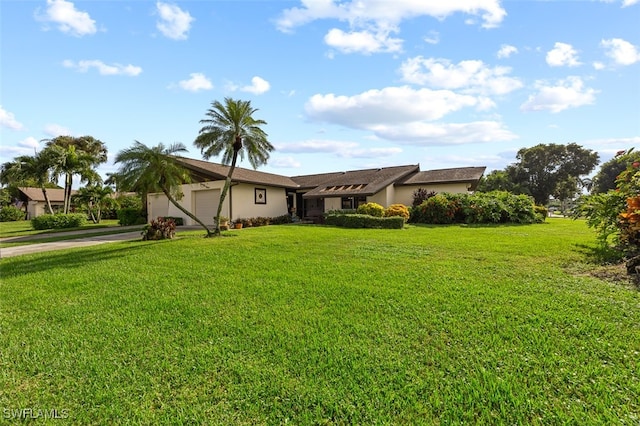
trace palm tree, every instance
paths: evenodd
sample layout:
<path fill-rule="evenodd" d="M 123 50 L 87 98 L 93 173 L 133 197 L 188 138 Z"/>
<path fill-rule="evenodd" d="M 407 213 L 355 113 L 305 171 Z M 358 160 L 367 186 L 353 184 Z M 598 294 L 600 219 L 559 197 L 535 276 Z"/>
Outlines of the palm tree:
<path fill-rule="evenodd" d="M 260 165 L 266 164 L 270 152 L 274 150 L 273 145 L 267 141 L 267 134 L 259 127 L 267 124 L 265 121 L 253 118 L 253 114 L 258 110 L 251 107 L 250 101 L 235 100 L 230 98 L 224 98 L 224 104 L 218 101 L 214 101 L 206 113 L 207 117 L 199 122 L 204 125 L 194 143 L 196 147 L 201 149 L 202 156 L 207 160 L 213 156 L 222 155 L 222 164 L 230 166 L 220 198 L 216 215 L 214 235 L 220 235 L 220 218 L 223 204 L 230 186 L 233 173 L 235 169 L 238 157 L 243 160 L 246 152 L 249 161 L 255 170 Z"/>
<path fill-rule="evenodd" d="M 104 143 L 90 136 L 75 137 L 69 136 L 59 136 L 46 141 L 47 148 L 52 150 L 57 160 L 54 169 L 54 176 L 64 175 L 65 180 L 64 189 L 64 212 L 68 214 L 71 204 L 71 193 L 73 182 L 73 176 L 77 174 L 81 176 L 81 182 L 96 183 L 101 181 L 100 175 L 93 169 L 98 165 L 107 161 L 107 149 Z"/>
<path fill-rule="evenodd" d="M 74 202 L 86 206 L 93 223 L 100 223 L 103 208 L 107 208 L 114 204 L 115 200 L 112 196 L 113 192 L 112 188 L 108 186 L 95 185 L 91 185 L 79 189 L 77 193 L 72 198 Z"/>
<path fill-rule="evenodd" d="M 115 157 L 115 163 L 122 163 L 117 173 L 119 185 L 128 190 L 147 193 L 161 191 L 166 195 L 170 202 L 185 214 L 203 227 L 207 232 L 207 236 L 211 236 L 212 232 L 203 222 L 179 203 L 177 199 L 181 197 L 180 185 L 190 181 L 190 176 L 187 170 L 180 165 L 174 155 L 188 151 L 183 144 L 177 143 L 166 147 L 161 143 L 155 147 L 148 147 L 136 140 L 132 147 L 122 150 Z"/>
<path fill-rule="evenodd" d="M 46 185 L 52 181 L 50 170 L 52 166 L 52 159 L 51 152 L 46 149 L 32 156 L 25 155 L 16 157 L 13 161 L 4 163 L 1 167 L 0 174 L 0 183 L 5 184 L 18 185 L 22 182 L 29 181 L 33 181 L 41 188 L 49 213 L 54 213 L 46 189 Z"/>

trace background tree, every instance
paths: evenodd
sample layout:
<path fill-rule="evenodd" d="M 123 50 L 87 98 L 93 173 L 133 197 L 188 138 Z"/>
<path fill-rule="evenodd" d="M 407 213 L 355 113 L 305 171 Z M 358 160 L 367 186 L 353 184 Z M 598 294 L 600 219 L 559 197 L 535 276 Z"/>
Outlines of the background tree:
<path fill-rule="evenodd" d="M 3 164 L 0 171 L 0 183 L 14 187 L 23 186 L 34 186 L 39 187 L 42 191 L 49 214 L 53 212 L 47 191 L 47 186 L 51 184 L 52 177 L 50 170 L 54 161 L 52 152 L 46 149 L 37 153 L 33 156 L 26 155 L 17 157 L 12 161 Z"/>
<path fill-rule="evenodd" d="M 115 156 L 115 163 L 121 165 L 117 173 L 119 178 L 118 182 L 124 189 L 141 193 L 163 192 L 174 206 L 203 227 L 207 232 L 207 236 L 211 236 L 212 232 L 201 220 L 180 204 L 177 200 L 181 198 L 180 185 L 190 182 L 190 176 L 187 170 L 176 161 L 176 155 L 187 151 L 183 144 L 177 143 L 166 147 L 161 143 L 155 147 L 148 147 L 136 140 L 132 147 L 122 150 Z"/>
<path fill-rule="evenodd" d="M 625 151 L 619 151 L 614 158 L 602 164 L 599 170 L 593 179 L 592 193 L 603 193 L 616 188 L 616 179 L 627 167 L 635 162 L 640 162 L 640 152 L 634 151 L 634 147 Z"/>
<path fill-rule="evenodd" d="M 95 167 L 107 161 L 107 149 L 105 144 L 99 140 L 89 136 L 76 137 L 68 136 L 60 136 L 46 141 L 46 147 L 52 154 L 55 159 L 53 166 L 54 177 L 64 176 L 64 213 L 69 213 L 71 204 L 71 192 L 73 184 L 73 175 L 79 175 L 82 182 L 86 182 L 90 184 L 101 182 L 99 174 L 95 171 Z"/>
<path fill-rule="evenodd" d="M 112 207 L 115 205 L 116 201 L 112 196 L 113 192 L 112 188 L 108 186 L 96 185 L 91 185 L 79 189 L 77 193 L 72 198 L 73 201 L 80 206 L 85 207 L 93 223 L 100 223 L 103 211 Z"/>
<path fill-rule="evenodd" d="M 565 181 L 570 178 L 580 179 L 581 176 L 589 174 L 595 168 L 599 161 L 599 157 L 597 153 L 591 150 L 582 148 L 579 144 L 571 143 L 567 145 L 555 144 L 540 144 L 530 148 L 523 148 L 518 151 L 517 158 L 518 162 L 514 164 L 511 173 L 515 183 L 521 184 L 534 199 L 537 204 L 546 205 L 560 182 Z"/>
<path fill-rule="evenodd" d="M 268 161 L 270 152 L 274 150 L 273 146 L 267 139 L 267 134 L 259 127 L 267 124 L 265 121 L 253 118 L 253 114 L 258 110 L 251 107 L 250 101 L 235 100 L 230 98 L 224 98 L 224 104 L 218 101 L 214 101 L 206 113 L 207 117 L 199 122 L 204 125 L 194 143 L 199 148 L 205 160 L 222 154 L 222 164 L 230 166 L 220 198 L 216 215 L 214 235 L 220 235 L 220 218 L 223 204 L 230 186 L 233 173 L 239 156 L 242 161 L 246 154 L 250 163 L 254 169 Z"/>

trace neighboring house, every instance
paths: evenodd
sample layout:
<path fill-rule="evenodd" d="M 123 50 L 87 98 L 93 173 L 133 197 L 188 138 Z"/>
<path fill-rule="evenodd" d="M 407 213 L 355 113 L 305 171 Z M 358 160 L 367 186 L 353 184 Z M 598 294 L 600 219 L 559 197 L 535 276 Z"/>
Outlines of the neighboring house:
<path fill-rule="evenodd" d="M 288 177 L 236 167 L 232 179 L 232 184 L 223 205 L 222 214 L 232 220 L 255 217 L 275 217 L 295 211 L 298 217 L 315 220 L 330 210 L 355 208 L 365 202 L 375 202 L 385 207 L 398 203 L 410 206 L 413 201 L 413 192 L 419 188 L 437 192 L 466 193 L 474 191 L 486 167 L 471 167 L 421 171 L 418 165 L 400 166 Z M 182 197 L 180 203 L 208 225 L 212 225 L 217 209 L 220 195 L 229 167 L 205 161 L 185 158 L 178 159 L 191 173 L 193 183 L 181 186 Z M 161 216 L 182 217 L 186 225 L 193 225 L 192 221 L 170 203 L 163 193 L 148 194 L 147 203 L 149 219 Z"/>
<path fill-rule="evenodd" d="M 27 219 L 31 219 L 46 213 L 49 213 L 46 204 L 45 198 L 41 188 L 31 187 L 18 187 L 21 205 L 26 205 Z M 54 211 L 62 210 L 64 205 L 64 189 L 60 188 L 46 188 L 47 196 Z M 72 191 L 73 195 L 76 191 Z"/>

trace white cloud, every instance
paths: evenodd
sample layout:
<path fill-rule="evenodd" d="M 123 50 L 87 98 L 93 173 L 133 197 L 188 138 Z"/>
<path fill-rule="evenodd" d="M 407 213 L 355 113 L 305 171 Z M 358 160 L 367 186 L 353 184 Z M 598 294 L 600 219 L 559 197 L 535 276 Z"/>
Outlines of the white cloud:
<path fill-rule="evenodd" d="M 400 71 L 403 81 L 410 83 L 451 90 L 460 89 L 465 93 L 473 94 L 502 95 L 509 93 L 522 87 L 522 83 L 519 79 L 508 76 L 512 68 L 499 66 L 490 68 L 480 60 L 468 60 L 462 61 L 457 64 L 452 64 L 446 59 L 423 58 L 419 56 L 406 60 L 401 66 Z"/>
<path fill-rule="evenodd" d="M 328 122 L 343 125 L 347 127 L 361 129 L 368 129 L 380 123 L 405 123 L 420 120 L 437 120 L 448 114 L 464 108 L 473 107 L 483 109 L 493 105 L 491 101 L 481 97 L 459 94 L 446 90 L 432 90 L 425 88 L 416 90 L 407 86 L 389 87 L 380 90 L 370 90 L 354 96 L 337 96 L 333 94 L 316 94 L 309 99 L 305 106 L 306 113 L 310 119 L 321 122 Z"/>
<path fill-rule="evenodd" d="M 327 154 L 333 154 L 338 157 L 345 158 L 385 158 L 400 153 L 404 150 L 398 147 L 385 147 L 363 148 L 356 142 L 329 140 L 306 140 L 294 143 L 276 145 L 277 152 L 287 153 L 308 154 L 322 153 Z"/>
<path fill-rule="evenodd" d="M 18 141 L 18 146 L 30 149 L 31 150 L 36 150 L 40 148 L 40 144 L 38 140 L 36 138 L 32 137 L 27 137 L 27 138 L 19 142 Z"/>
<path fill-rule="evenodd" d="M 364 27 L 372 23 L 378 28 L 395 27 L 403 20 L 423 16 L 430 16 L 439 19 L 443 19 L 454 13 L 463 13 L 481 17 L 483 27 L 490 28 L 498 26 L 506 16 L 506 12 L 501 6 L 499 0 L 432 1 L 418 0 L 399 0 L 391 1 L 369 0 L 354 0 L 342 2 L 335 0 L 302 0 L 302 7 L 296 7 L 284 10 L 276 23 L 278 29 L 284 32 L 288 32 L 297 27 L 319 19 L 335 19 L 348 22 L 353 27 Z"/>
<path fill-rule="evenodd" d="M 195 20 L 188 12 L 184 11 L 175 5 L 167 3 L 157 2 L 157 11 L 161 19 L 157 23 L 157 29 L 166 37 L 176 40 L 183 40 L 187 39 L 187 34 L 191 27 L 191 23 Z"/>
<path fill-rule="evenodd" d="M 87 72 L 92 68 L 97 69 L 100 75 L 114 75 L 137 76 L 142 72 L 142 68 L 134 65 L 122 65 L 117 63 L 109 65 L 99 60 L 81 60 L 77 62 L 70 60 L 63 61 L 63 67 L 75 69 L 79 72 Z"/>
<path fill-rule="evenodd" d="M 399 125 L 385 125 L 375 126 L 374 130 L 376 135 L 382 138 L 395 141 L 401 143 L 422 146 L 455 145 L 478 143 L 487 143 L 512 140 L 519 137 L 505 127 L 502 123 L 494 121 L 478 121 L 466 123 L 433 123 L 415 122 Z"/>
<path fill-rule="evenodd" d="M 78 11 L 73 3 L 63 0 L 47 0 L 47 7 L 43 15 L 39 14 L 39 11 L 36 11 L 36 19 L 40 21 L 56 23 L 60 31 L 79 37 L 96 33 L 97 29 L 94 21 L 87 12 Z"/>
<path fill-rule="evenodd" d="M 640 0 L 622 0 L 622 5 L 623 9 L 625 7 L 631 6 L 638 3 Z M 602 2 L 608 3 L 612 3 L 616 1 L 614 0 L 599 0 Z"/>
<path fill-rule="evenodd" d="M 600 46 L 607 49 L 606 55 L 614 60 L 615 64 L 624 66 L 633 64 L 640 61 L 640 53 L 637 47 L 625 40 L 617 38 L 605 40 L 601 40 Z"/>
<path fill-rule="evenodd" d="M 514 46 L 505 44 L 503 44 L 497 53 L 497 57 L 500 58 L 508 58 L 513 54 L 514 54 L 518 53 L 518 49 Z"/>
<path fill-rule="evenodd" d="M 250 85 L 241 87 L 240 90 L 242 91 L 251 93 L 257 95 L 263 94 L 270 90 L 270 83 L 258 76 L 254 76 L 251 81 L 253 83 Z"/>
<path fill-rule="evenodd" d="M 438 44 L 440 41 L 440 36 L 438 32 L 436 31 L 430 31 L 428 36 L 425 36 L 423 39 L 426 43 L 436 45 L 434 44 Z"/>
<path fill-rule="evenodd" d="M 357 31 L 345 32 L 339 29 L 333 28 L 325 36 L 324 40 L 326 44 L 338 50 L 343 53 L 360 53 L 367 54 L 383 52 L 399 52 L 402 48 L 402 40 L 397 38 L 391 38 L 388 31 L 378 31 L 374 33 L 366 30 L 362 31 Z"/>
<path fill-rule="evenodd" d="M 537 93 L 530 95 L 527 101 L 521 106 L 521 110 L 526 111 L 549 111 L 553 113 L 557 113 L 567 109 L 593 104 L 595 101 L 596 90 L 586 87 L 581 78 L 576 76 L 571 76 L 566 79 L 558 81 L 556 85 L 550 86 L 545 82 L 541 81 L 536 82 Z"/>
<path fill-rule="evenodd" d="M 187 91 L 193 92 L 197 92 L 203 90 L 210 90 L 214 87 L 210 80 L 202 73 L 191 73 L 189 80 L 183 80 L 178 83 L 179 87 Z"/>
<path fill-rule="evenodd" d="M 16 120 L 14 114 L 6 110 L 0 105 L 0 127 L 2 127 L 14 130 L 21 130 L 24 128 L 23 124 Z"/>
<path fill-rule="evenodd" d="M 548 52 L 546 56 L 546 61 L 548 65 L 557 67 L 562 66 L 566 66 L 573 67 L 581 65 L 578 59 L 577 52 L 572 46 L 572 45 L 560 42 L 556 42 L 553 49 Z"/>
<path fill-rule="evenodd" d="M 67 128 L 57 124 L 47 124 L 44 129 L 44 133 L 52 137 L 71 135 L 73 134 Z"/>
<path fill-rule="evenodd" d="M 290 156 L 285 157 L 280 157 L 270 158 L 269 165 L 276 168 L 301 168 L 302 164 Z"/>
<path fill-rule="evenodd" d="M 597 61 L 595 63 L 594 61 L 592 65 L 595 70 L 601 70 L 605 68 L 606 67 L 604 63 Z"/>
<path fill-rule="evenodd" d="M 14 158 L 21 155 L 33 155 L 40 149 L 40 144 L 38 140 L 33 137 L 28 137 L 22 140 L 17 143 L 17 146 L 11 146 L 4 144 L 0 145 L 0 158 L 4 157 L 8 157 L 7 160 L 10 158 Z"/>

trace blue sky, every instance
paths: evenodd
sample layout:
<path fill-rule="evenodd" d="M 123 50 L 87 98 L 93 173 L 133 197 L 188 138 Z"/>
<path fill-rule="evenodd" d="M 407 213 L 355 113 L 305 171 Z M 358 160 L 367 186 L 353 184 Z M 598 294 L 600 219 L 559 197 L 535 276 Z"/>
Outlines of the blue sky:
<path fill-rule="evenodd" d="M 616 151 L 640 145 L 640 0 L 578 1 L 419 0 L 189 1 L 35 1 L 1 0 L 0 5 L 0 162 L 41 149 L 43 140 L 62 134 L 90 135 L 106 143 L 111 161 L 99 169 L 103 173 L 114 171 L 113 156 L 137 140 L 148 145 L 182 143 L 189 147 L 188 157 L 202 158 L 193 144 L 211 101 L 232 97 L 251 101 L 276 150 L 262 170 L 289 176 L 314 173 L 420 163 L 422 170 L 466 166 L 487 166 L 487 172 L 513 163 L 518 149 L 542 143 L 577 143 L 600 153 L 602 162 L 611 158 Z"/>

